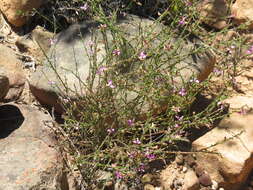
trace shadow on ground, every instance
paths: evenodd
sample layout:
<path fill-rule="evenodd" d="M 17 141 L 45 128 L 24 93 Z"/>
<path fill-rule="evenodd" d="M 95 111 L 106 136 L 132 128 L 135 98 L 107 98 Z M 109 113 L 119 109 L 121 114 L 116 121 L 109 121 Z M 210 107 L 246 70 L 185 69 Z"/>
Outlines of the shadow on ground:
<path fill-rule="evenodd" d="M 0 139 L 6 138 L 7 137 L 15 130 L 19 128 L 22 124 L 24 120 L 24 118 L 20 110 L 16 106 L 12 105 L 1 105 L 0 108 Z"/>

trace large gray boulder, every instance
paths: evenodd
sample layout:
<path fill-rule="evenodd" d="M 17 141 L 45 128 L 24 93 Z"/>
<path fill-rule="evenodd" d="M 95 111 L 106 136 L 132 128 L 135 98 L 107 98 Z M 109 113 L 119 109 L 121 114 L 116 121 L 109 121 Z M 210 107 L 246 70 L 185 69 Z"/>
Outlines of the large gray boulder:
<path fill-rule="evenodd" d="M 115 33 L 102 29 L 104 25 L 92 22 L 86 22 L 79 24 L 75 24 L 65 31 L 58 34 L 55 39 L 55 43 L 48 54 L 43 66 L 39 68 L 32 75 L 29 81 L 31 91 L 36 98 L 42 103 L 54 107 L 58 112 L 62 112 L 63 110 L 60 104 L 60 96 L 75 99 L 85 95 L 85 89 L 84 84 L 90 76 L 90 70 L 92 63 L 91 46 L 95 46 L 99 50 L 96 55 L 96 64 L 102 66 L 107 62 L 106 55 L 106 48 L 113 50 L 113 43 Z M 145 50 L 158 49 L 165 61 L 162 67 L 165 72 L 175 64 L 179 71 L 178 76 L 173 79 L 177 84 L 182 85 L 184 80 L 189 81 L 192 76 L 201 81 L 207 78 L 209 74 L 212 70 L 215 63 L 215 56 L 209 51 L 205 51 L 193 54 L 191 53 L 193 49 L 197 50 L 200 46 L 205 47 L 201 41 L 194 37 L 187 39 L 171 37 L 170 30 L 163 25 L 151 20 L 140 18 L 136 16 L 130 16 L 119 21 L 117 25 L 121 33 L 116 33 L 125 37 L 125 41 L 120 45 L 121 54 L 119 57 L 124 59 L 136 56 L 136 60 L 121 67 L 118 73 L 123 75 L 151 63 L 149 56 L 143 61 L 138 60 L 138 54 L 134 50 L 139 49 L 140 51 L 145 48 Z M 173 46 L 181 44 L 173 56 L 182 55 L 183 59 L 173 60 L 169 58 L 174 54 L 165 47 L 169 43 Z M 137 95 L 132 92 L 129 92 L 130 99 L 134 99 Z M 109 46 L 105 47 L 105 35 Z M 143 36 L 143 41 L 140 43 L 140 36 Z M 149 44 L 142 45 L 146 40 Z M 95 76 L 95 86 L 98 79 Z M 160 48 L 162 43 L 165 48 Z M 170 95 L 167 91 L 167 96 Z M 96 45 L 93 44 L 94 40 Z"/>
<path fill-rule="evenodd" d="M 44 189 L 51 190 L 67 190 L 68 187 L 63 170 L 63 161 L 60 154 L 55 140 L 53 136 L 52 125 L 52 120 L 49 115 L 42 112 L 37 109 L 28 106 L 24 106 L 13 104 L 7 104 L 0 106 L 0 175 L 0 190 L 40 190 Z"/>

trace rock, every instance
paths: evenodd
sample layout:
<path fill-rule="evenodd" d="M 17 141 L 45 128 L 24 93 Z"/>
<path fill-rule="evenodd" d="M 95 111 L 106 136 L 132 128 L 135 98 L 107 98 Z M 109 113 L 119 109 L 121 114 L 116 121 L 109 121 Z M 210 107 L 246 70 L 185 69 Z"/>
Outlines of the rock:
<path fill-rule="evenodd" d="M 32 32 L 27 35 L 20 37 L 17 39 L 16 43 L 15 43 L 21 52 L 27 52 L 35 58 L 40 62 L 45 58 L 45 53 L 47 53 L 51 45 L 51 44 L 54 34 L 44 29 L 43 27 L 37 26 L 36 28 L 32 30 Z"/>
<path fill-rule="evenodd" d="M 1 73 L 0 76 L 0 100 L 4 98 L 8 92 L 9 88 L 9 82 L 8 77 L 5 76 L 4 73 Z"/>
<path fill-rule="evenodd" d="M 212 181 L 210 177 L 207 173 L 205 173 L 200 176 L 199 177 L 199 181 L 201 185 L 206 186 L 204 187 L 211 186 L 212 185 Z"/>
<path fill-rule="evenodd" d="M 63 171 L 63 162 L 57 146 L 56 141 L 53 137 L 54 133 L 51 128 L 53 122 L 50 116 L 34 108 L 27 106 L 23 106 L 15 104 L 6 104 L 0 106 L 0 158 L 1 156 L 0 164 L 0 189 L 8 190 L 29 189 L 34 189 L 43 190 L 41 189 L 53 190 L 57 189 L 62 190 L 68 190 L 68 184 L 66 184 L 66 176 Z"/>
<path fill-rule="evenodd" d="M 198 190 L 200 186 L 198 178 L 193 170 L 189 169 L 186 173 L 184 179 L 184 181 L 183 190 Z"/>
<path fill-rule="evenodd" d="M 144 174 L 141 179 L 141 182 L 144 183 L 150 183 L 152 180 L 153 176 L 150 174 Z"/>
<path fill-rule="evenodd" d="M 5 73 L 4 75 L 8 78 L 9 82 L 9 90 L 7 94 L 4 99 L 6 100 L 4 101 L 14 100 L 18 99 L 22 92 L 24 87 L 25 81 L 25 76 L 22 67 L 21 63 L 17 58 L 17 57 L 12 49 L 9 48 L 2 45 L 0 45 L 0 58 L 1 56 L 0 63 L 0 71 L 4 72 Z"/>
<path fill-rule="evenodd" d="M 177 155 L 175 160 L 178 165 L 183 165 L 184 163 L 184 158 L 182 154 L 179 154 Z"/>
<path fill-rule="evenodd" d="M 253 28 L 253 17 L 252 13 L 253 9 L 253 1 L 251 0 L 236 0 L 232 7 L 231 12 L 233 16 L 234 20 L 237 24 L 243 24 L 241 23 L 247 24 L 248 28 L 251 29 Z"/>
<path fill-rule="evenodd" d="M 181 186 L 179 186 L 183 184 L 183 181 L 180 181 L 184 179 L 184 175 L 186 175 L 179 171 L 179 169 L 171 164 L 165 169 L 161 171 L 160 178 L 161 188 L 164 190 L 170 190 L 174 188 L 174 189 L 181 188 Z"/>
<path fill-rule="evenodd" d="M 144 187 L 144 190 L 155 190 L 155 187 L 154 186 L 150 184 L 146 184 Z"/>
<path fill-rule="evenodd" d="M 117 181 L 114 186 L 114 189 L 117 190 L 128 190 L 128 186 L 122 181 Z"/>
<path fill-rule="evenodd" d="M 202 166 L 205 170 L 210 175 L 211 179 L 215 180 L 219 185 L 219 187 L 224 187 L 224 189 L 236 190 L 240 190 L 242 186 L 246 181 L 253 166 L 253 156 L 252 158 L 253 145 L 252 140 L 253 130 L 252 126 L 253 122 L 253 115 L 251 114 L 242 115 L 234 113 L 228 118 L 223 119 L 218 126 L 195 141 L 194 141 L 192 145 L 194 150 L 205 150 L 207 147 L 209 152 L 214 152 L 220 154 L 200 153 L 196 155 L 197 163 Z M 215 146 L 209 147 L 217 143 L 219 143 Z"/>
<path fill-rule="evenodd" d="M 201 1 L 200 5 L 199 3 L 199 8 L 198 8 L 200 12 L 201 20 L 205 23 L 217 29 L 222 29 L 226 27 L 227 26 L 226 19 L 227 18 L 229 9 L 228 2 L 225 1 L 227 0 L 212 0 L 208 1 L 208 0 L 206 1 Z"/>
<path fill-rule="evenodd" d="M 212 180 L 212 184 L 211 189 L 213 190 L 217 190 L 218 188 L 218 183 L 216 181 Z"/>
<path fill-rule="evenodd" d="M 0 4 L 0 9 L 6 17 L 8 21 L 8 22 L 17 27 L 19 27 L 25 24 L 28 18 L 28 16 L 27 16 L 35 7 L 35 9 L 39 8 L 42 4 L 43 1 L 41 0 L 21 0 L 23 1 L 17 0 L 2 0 Z"/>
<path fill-rule="evenodd" d="M 80 79 L 83 83 L 87 83 L 87 79 L 89 75 L 90 65 L 90 48 L 95 45 L 90 42 L 96 40 L 96 45 L 99 50 L 97 53 L 97 63 L 104 64 L 104 57 L 106 57 L 106 53 L 103 41 L 102 31 L 98 29 L 99 24 L 97 23 L 88 22 L 74 25 L 57 35 L 55 39 L 55 44 L 50 50 L 48 54 L 49 61 L 46 59 L 42 67 L 38 67 L 37 71 L 32 75 L 29 81 L 31 91 L 36 98 L 43 104 L 45 104 L 55 108 L 56 111 L 60 112 L 64 111 L 60 103 L 61 101 L 61 97 L 67 97 L 73 100 L 78 100 L 79 97 L 85 95 L 84 85 L 80 84 Z M 176 65 L 180 71 L 178 77 L 175 77 L 174 82 L 182 85 L 182 80 L 188 80 L 195 75 L 198 80 L 204 80 L 212 70 L 215 62 L 215 58 L 211 52 L 207 51 L 200 54 L 195 54 L 186 58 Z M 125 19 L 118 22 L 119 28 L 123 31 L 128 41 L 123 45 L 121 55 L 118 59 L 131 57 L 133 49 L 138 49 L 139 43 L 135 39 L 139 34 L 139 27 L 142 27 L 146 34 L 155 25 L 154 36 L 161 32 L 165 26 L 156 24 L 152 21 L 147 19 L 143 19 L 134 16 L 130 16 Z M 126 65 L 119 65 L 117 68 L 119 73 L 122 74 L 132 71 L 131 69 L 136 69 L 143 65 L 147 65 L 150 60 L 149 57 L 141 62 L 138 60 L 134 66 Z M 193 43 L 189 40 L 181 42 L 185 45 L 180 50 L 182 54 L 189 52 L 193 47 L 201 45 L 197 42 Z M 126 98 L 130 101 L 135 99 L 139 95 L 135 92 L 129 91 Z M 160 41 L 158 40 L 152 40 L 152 44 L 148 45 L 154 48 L 158 46 Z M 108 30 L 106 33 L 110 47 L 113 38 Z M 142 109 L 149 110 L 151 104 L 145 104 Z M 98 80 L 96 75 L 94 87 L 96 91 Z M 160 51 L 163 52 L 165 57 L 167 50 L 163 49 Z M 197 38 L 192 37 L 191 41 L 198 41 Z M 164 96 L 170 95 L 170 92 L 164 92 Z M 133 76 L 133 81 L 138 79 L 138 76 Z M 168 61 L 167 66 L 171 64 Z M 83 35 L 83 39 L 79 38 Z M 167 104 L 163 104 L 164 108 Z M 138 84 L 136 81 L 134 84 Z M 82 34 L 80 35 L 80 30 Z M 174 39 L 175 41 L 179 39 Z M 58 74 L 55 73 L 56 70 Z"/>

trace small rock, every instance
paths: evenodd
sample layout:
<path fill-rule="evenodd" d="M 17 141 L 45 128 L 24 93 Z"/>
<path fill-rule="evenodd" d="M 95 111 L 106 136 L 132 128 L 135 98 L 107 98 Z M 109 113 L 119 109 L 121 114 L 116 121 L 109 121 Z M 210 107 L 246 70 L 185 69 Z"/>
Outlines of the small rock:
<path fill-rule="evenodd" d="M 253 17 L 252 15 L 253 5 L 251 0 L 236 0 L 232 7 L 231 12 L 233 16 L 234 21 L 239 24 L 246 23 L 248 24 L 248 28 L 251 29 L 253 28 Z"/>
<path fill-rule="evenodd" d="M 202 185 L 206 187 L 207 186 L 208 186 L 212 185 L 212 181 L 210 177 L 207 173 L 202 174 L 199 178 L 199 181 Z"/>
<path fill-rule="evenodd" d="M 12 49 L 7 47 L 3 45 L 0 45 L 0 55 L 1 59 L 0 60 L 0 64 L 1 72 L 4 72 L 4 76 L 8 78 L 9 82 L 9 90 L 6 96 L 5 95 L 5 100 L 8 101 L 15 100 L 19 98 L 23 90 L 26 78 L 25 77 L 21 62 L 17 57 L 15 53 Z"/>
<path fill-rule="evenodd" d="M 185 173 L 186 171 L 187 173 L 187 167 L 183 167 L 182 171 Z"/>
<path fill-rule="evenodd" d="M 141 179 L 142 183 L 150 183 L 152 180 L 152 175 L 150 174 L 144 174 Z"/>
<path fill-rule="evenodd" d="M 128 186 L 123 182 L 122 181 L 118 181 L 115 183 L 114 190 L 128 190 Z"/>
<path fill-rule="evenodd" d="M 177 155 L 175 160 L 178 165 L 183 165 L 184 163 L 184 159 L 183 155 L 179 154 Z"/>
<path fill-rule="evenodd" d="M 189 155 L 185 157 L 185 160 L 187 164 L 191 167 L 192 167 L 197 164 L 196 163 L 196 162 L 193 156 L 191 155 Z"/>
<path fill-rule="evenodd" d="M 202 166 L 198 165 L 195 167 L 195 171 L 198 177 L 204 174 L 205 172 L 204 168 Z"/>
<path fill-rule="evenodd" d="M 190 169 L 190 171 L 189 169 L 185 175 L 184 180 L 183 190 L 198 190 L 199 188 L 199 181 L 197 177 L 195 172 L 194 171 Z"/>
<path fill-rule="evenodd" d="M 218 189 L 220 190 L 225 190 L 225 189 L 221 187 L 221 188 Z"/>
<path fill-rule="evenodd" d="M 154 186 L 150 184 L 146 184 L 144 187 L 144 190 L 155 190 L 155 187 Z"/>
<path fill-rule="evenodd" d="M 41 0 L 24 0 L 20 1 L 14 0 L 1 0 L 0 6 L 0 10 L 2 11 L 6 18 L 7 18 L 8 22 L 17 27 L 19 27 L 25 24 L 27 20 L 27 17 L 23 15 L 29 15 L 26 13 L 28 13 L 34 9 L 36 9 L 40 7 L 42 5 L 43 1 Z"/>
<path fill-rule="evenodd" d="M 214 180 L 212 180 L 212 187 L 211 185 L 212 190 L 217 190 L 218 188 L 218 183 Z"/>

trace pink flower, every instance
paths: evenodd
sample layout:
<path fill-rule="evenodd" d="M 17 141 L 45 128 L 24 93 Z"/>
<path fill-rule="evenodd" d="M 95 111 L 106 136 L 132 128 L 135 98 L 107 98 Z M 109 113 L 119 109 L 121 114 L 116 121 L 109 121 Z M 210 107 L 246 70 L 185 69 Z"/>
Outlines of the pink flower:
<path fill-rule="evenodd" d="M 131 126 L 134 124 L 134 121 L 130 119 L 128 120 L 127 121 L 128 125 Z"/>
<path fill-rule="evenodd" d="M 185 19 L 186 19 L 185 15 L 183 18 L 182 16 L 179 22 L 180 25 L 182 25 L 186 24 Z"/>
<path fill-rule="evenodd" d="M 187 93 L 185 89 L 183 88 L 182 87 L 178 93 L 180 96 L 185 96 Z"/>
<path fill-rule="evenodd" d="M 114 49 L 112 53 L 114 54 L 112 55 L 119 56 L 121 54 L 120 50 L 116 49 L 115 50 Z"/>
<path fill-rule="evenodd" d="M 115 88 L 115 84 L 114 86 L 112 80 L 109 80 L 107 84 L 107 86 L 111 88 Z"/>
<path fill-rule="evenodd" d="M 182 120 L 184 116 L 181 116 L 181 117 L 177 115 L 174 117 L 179 121 L 181 121 Z"/>
<path fill-rule="evenodd" d="M 143 51 L 141 52 L 140 53 L 138 58 L 141 60 L 143 60 L 147 58 L 147 54 Z"/>
<path fill-rule="evenodd" d="M 129 153 L 128 152 L 128 156 L 131 158 L 135 158 L 137 156 L 137 152 L 133 151 Z"/>
<path fill-rule="evenodd" d="M 253 46 L 252 46 L 245 52 L 248 54 L 252 54 L 253 52 Z"/>
<path fill-rule="evenodd" d="M 137 145 L 141 144 L 141 142 L 138 138 L 134 140 L 133 141 L 134 144 L 139 144 Z"/>
<path fill-rule="evenodd" d="M 116 170 L 115 175 L 117 179 L 122 179 L 123 177 L 122 173 L 118 171 L 117 172 Z"/>
<path fill-rule="evenodd" d="M 88 4 L 86 2 L 84 5 L 79 8 L 83 10 L 86 11 L 88 8 Z"/>
<path fill-rule="evenodd" d="M 108 69 L 104 66 L 103 66 L 99 67 L 99 68 L 96 73 L 99 75 L 100 75 L 105 71 Z"/>
<path fill-rule="evenodd" d="M 151 160 L 155 159 L 155 155 L 150 153 L 146 153 L 145 156 L 147 158 L 150 160 Z"/>
<path fill-rule="evenodd" d="M 48 82 L 50 86 L 51 84 L 52 86 L 56 84 L 54 81 L 50 81 Z"/>
<path fill-rule="evenodd" d="M 115 129 L 114 128 L 111 128 L 107 129 L 107 131 L 110 135 L 111 134 L 115 132 Z"/>
<path fill-rule="evenodd" d="M 55 44 L 57 40 L 52 38 L 48 40 L 50 41 L 49 42 L 51 46 Z"/>
<path fill-rule="evenodd" d="M 142 162 L 139 167 L 137 169 L 138 172 L 145 172 L 145 166 Z"/>

